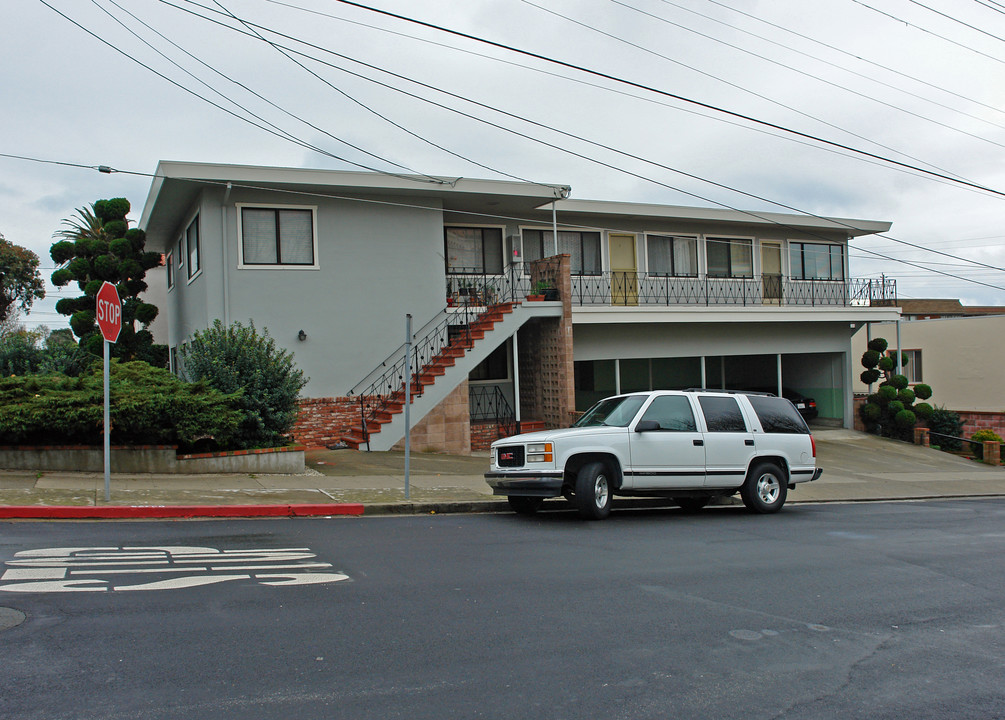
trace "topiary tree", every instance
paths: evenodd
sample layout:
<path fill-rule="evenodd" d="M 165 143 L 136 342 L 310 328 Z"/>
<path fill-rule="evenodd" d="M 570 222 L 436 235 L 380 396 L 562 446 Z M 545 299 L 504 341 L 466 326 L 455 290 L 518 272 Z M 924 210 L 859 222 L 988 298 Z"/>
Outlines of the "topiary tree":
<path fill-rule="evenodd" d="M 931 412 L 927 421 L 930 431 L 944 437 L 935 437 L 931 438 L 931 444 L 936 445 L 943 449 L 956 451 L 962 449 L 962 442 L 956 438 L 962 437 L 963 428 L 964 424 L 958 414 L 944 408 L 934 408 Z"/>
<path fill-rule="evenodd" d="M 185 376 L 193 380 L 204 380 L 211 386 L 225 393 L 243 392 L 237 404 L 245 415 L 240 427 L 239 442 L 245 447 L 283 445 L 296 420 L 298 396 L 308 380 L 296 366 L 291 352 L 278 348 L 266 329 L 259 335 L 252 322 L 246 327 L 238 321 L 225 328 L 220 320 L 216 320 L 212 327 L 194 334 L 191 340 L 182 346 L 183 367 Z"/>
<path fill-rule="evenodd" d="M 143 360 L 159 367 L 166 367 L 167 351 L 166 346 L 155 346 L 148 327 L 158 314 L 157 306 L 141 300 L 139 296 L 148 288 L 144 280 L 147 271 L 161 264 L 160 253 L 145 251 L 145 233 L 137 228 L 129 228 L 126 217 L 131 206 L 124 197 L 97 201 L 88 208 L 77 209 L 77 217 L 63 220 L 67 228 L 56 232 L 54 237 L 62 238 L 51 246 L 50 255 L 58 267 L 51 277 L 54 286 L 63 287 L 75 282 L 83 294 L 75 298 L 62 298 L 56 304 L 56 311 L 69 317 L 70 327 L 82 348 L 98 356 L 102 355 L 102 338 L 95 321 L 95 297 L 103 282 L 108 281 L 115 285 L 122 303 L 122 326 L 118 341 L 110 347 L 112 356 L 125 360 Z M 143 326 L 138 331 L 135 323 Z"/>
<path fill-rule="evenodd" d="M 926 403 L 914 404 L 917 399 L 926 400 L 932 396 L 932 390 L 928 385 L 918 384 L 912 390 L 906 375 L 895 373 L 896 361 L 893 355 L 887 354 L 888 344 L 884 338 L 873 338 L 868 343 L 867 349 L 863 354 L 861 361 L 865 371 L 860 374 L 860 380 L 869 385 L 882 379 L 876 393 L 870 395 L 860 409 L 860 416 L 868 431 L 909 441 L 912 437 L 912 431 L 919 418 L 924 419 L 931 417 L 933 411 L 932 406 Z M 907 365 L 908 356 L 901 352 L 901 366 Z"/>

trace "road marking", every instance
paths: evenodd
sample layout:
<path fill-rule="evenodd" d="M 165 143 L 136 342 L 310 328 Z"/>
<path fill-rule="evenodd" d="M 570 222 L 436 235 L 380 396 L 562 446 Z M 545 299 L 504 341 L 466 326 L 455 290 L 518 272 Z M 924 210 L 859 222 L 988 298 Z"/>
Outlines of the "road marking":
<path fill-rule="evenodd" d="M 333 583 L 349 579 L 347 575 L 331 570 L 331 563 L 315 560 L 316 556 L 309 548 L 266 548 L 222 550 L 198 546 L 69 547 L 26 550 L 15 554 L 0 577 L 0 592 L 73 592 L 144 591 L 188 588 L 241 580 L 272 586 L 319 584 Z"/>

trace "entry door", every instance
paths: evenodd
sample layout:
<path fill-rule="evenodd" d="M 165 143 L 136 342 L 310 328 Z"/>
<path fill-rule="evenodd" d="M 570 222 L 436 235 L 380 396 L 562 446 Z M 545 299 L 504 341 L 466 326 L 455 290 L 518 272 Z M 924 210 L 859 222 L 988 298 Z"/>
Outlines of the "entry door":
<path fill-rule="evenodd" d="M 761 258 L 762 292 L 763 304 L 770 305 L 780 305 L 782 296 L 781 247 L 781 243 L 761 243 Z"/>
<path fill-rule="evenodd" d="M 630 488 L 637 491 L 658 490 L 668 488 L 695 488 L 704 486 L 706 454 L 702 432 L 698 431 L 692 404 L 686 395 L 669 394 L 656 396 L 644 413 L 640 421 L 650 420 L 659 423 L 659 429 L 630 433 L 630 443 L 632 470 Z"/>
<path fill-rule="evenodd" d="M 611 233 L 609 237 L 610 256 L 612 280 L 611 293 L 613 305 L 638 305 L 637 267 L 635 248 L 635 234 L 615 234 Z"/>

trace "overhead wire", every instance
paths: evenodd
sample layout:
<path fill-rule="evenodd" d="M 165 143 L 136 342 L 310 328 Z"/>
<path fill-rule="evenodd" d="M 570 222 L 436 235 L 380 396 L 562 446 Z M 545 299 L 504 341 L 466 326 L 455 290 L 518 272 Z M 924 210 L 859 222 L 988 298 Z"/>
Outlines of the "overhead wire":
<path fill-rule="evenodd" d="M 747 18 L 841 54 L 845 56 L 939 91 L 996 112 L 1005 114 L 1005 110 L 999 108 L 904 72 L 818 39 L 731 6 L 719 0 L 705 0 L 709 3 L 741 15 Z M 661 1 L 691 12 L 697 12 L 667 0 Z M 712 20 L 720 21 L 713 17 L 697 13 Z M 898 87 L 881 83 L 890 87 Z M 897 88 L 904 92 L 908 92 L 901 88 Z M 875 82 L 881 82 L 876 79 L 872 78 Z M 727 25 L 734 28 L 737 26 Z"/>
<path fill-rule="evenodd" d="M 963 21 L 958 18 L 943 12 L 937 9 L 923 3 L 918 0 L 907 0 L 911 3 L 949 20 L 956 23 L 1001 42 L 1005 42 L 1005 38 L 1001 37 L 969 23 Z"/>
<path fill-rule="evenodd" d="M 302 141 L 293 140 L 282 133 L 266 126 L 257 123 L 203 96 L 178 82 L 131 55 L 81 24 L 53 6 L 46 0 L 37 0 L 42 4 L 103 44 L 183 91 L 211 105 L 233 117 L 283 139 L 297 144 L 311 150 L 317 150 L 314 146 Z M 408 177 L 365 165 L 321 150 L 321 153 L 351 165 L 373 172 L 400 177 Z M 417 181 L 417 177 L 411 177 L 412 181 Z M 390 164 L 394 163 L 384 160 Z"/>
<path fill-rule="evenodd" d="M 541 128 L 644 163 L 739 194 L 801 214 L 839 224 L 845 224 L 830 218 L 825 218 L 785 203 L 780 202 L 693 174 L 648 158 L 633 154 L 605 144 L 534 121 L 524 116 L 518 116 L 503 110 L 480 103 L 469 98 L 463 98 L 447 91 L 423 84 L 394 73 L 389 73 L 400 78 L 405 79 L 495 112 L 520 120 Z M 552 148 L 638 178 L 732 210 L 746 214 L 761 220 L 768 220 L 754 211 L 747 211 L 630 171 L 568 149 L 467 114 L 460 114 Z M 962 260 L 1005 272 L 1005 268 L 1000 268 L 928 248 L 887 235 L 879 235 L 879 237 L 952 258 Z M 348 59 L 371 68 L 375 67 L 333 51 L 324 49 L 288 36 L 276 33 L 282 36 L 325 51 L 338 57 Z M 261 27 L 267 32 L 276 32 L 269 28 Z M 352 72 L 336 66 L 332 66 L 345 72 Z M 415 98 L 411 93 L 398 89 Z M 852 225 L 845 225 L 850 229 L 854 229 Z M 445 108 L 457 112 L 461 112 L 451 108 Z"/>
<path fill-rule="evenodd" d="M 936 172 L 844 144 L 790 128 L 745 114 L 627 79 L 516 47 L 381 9 L 375 8 L 350 0 L 333 0 L 343 4 L 458 36 L 512 52 L 520 54 L 632 87 L 675 99 L 800 137 L 847 150 L 856 154 L 880 160 L 884 162 L 909 168 L 930 176 L 940 177 L 951 182 L 980 189 L 1005 199 L 1005 191 L 993 189 L 971 181 Z"/>
<path fill-rule="evenodd" d="M 665 4 L 691 14 L 721 25 L 734 31 L 748 35 L 758 40 L 784 49 L 867 81 L 875 83 L 894 91 L 964 116 L 971 119 L 988 124 L 1004 130 L 1005 126 L 961 109 L 941 102 L 879 79 L 875 76 L 860 72 L 764 36 L 685 6 L 671 0 L 660 0 Z M 830 83 L 828 81 L 791 66 L 782 64 L 786 68 L 823 82 Z M 816 42 L 807 36 L 796 33 L 776 24 L 761 20 L 764 23 L 811 41 Z M 835 85 L 840 88 L 859 95 L 864 98 L 889 104 L 843 86 Z M 854 57 L 857 57 L 825 43 L 818 44 Z M 760 20 L 756 16 L 736 10 L 742 14 L 753 19 Z M 628 5 L 620 0 L 611 0 L 611 2 L 628 7 Z M 722 7 L 729 7 L 713 0 L 708 0 Z M 985 105 L 989 109 L 1004 112 L 991 106 Z M 897 73 L 912 80 L 917 80 L 901 73 Z M 930 85 L 937 89 L 942 89 L 937 86 Z M 956 95 L 963 99 L 969 99 L 962 96 Z M 771 63 L 775 61 L 768 59 Z"/>

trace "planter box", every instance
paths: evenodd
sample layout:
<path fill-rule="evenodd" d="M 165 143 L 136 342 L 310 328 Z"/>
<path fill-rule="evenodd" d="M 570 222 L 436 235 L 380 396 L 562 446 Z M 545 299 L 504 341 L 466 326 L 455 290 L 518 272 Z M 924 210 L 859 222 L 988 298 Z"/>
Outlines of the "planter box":
<path fill-rule="evenodd" d="M 230 473 L 291 474 L 301 473 L 305 470 L 304 447 L 300 446 L 186 455 L 179 455 L 175 446 L 136 446 L 132 447 L 112 447 L 111 452 L 111 473 L 193 474 Z M 90 446 L 2 446 L 0 450 L 0 469 L 75 472 L 104 472 L 103 448 Z"/>

